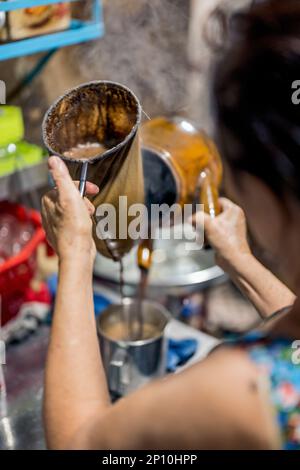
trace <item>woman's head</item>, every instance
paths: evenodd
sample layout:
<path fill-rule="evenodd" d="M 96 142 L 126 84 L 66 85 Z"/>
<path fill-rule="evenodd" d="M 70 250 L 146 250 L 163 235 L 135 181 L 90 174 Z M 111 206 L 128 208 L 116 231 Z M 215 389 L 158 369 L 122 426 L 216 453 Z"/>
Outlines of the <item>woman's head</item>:
<path fill-rule="evenodd" d="M 225 190 L 243 206 L 248 216 L 250 229 L 258 243 L 273 256 L 278 256 L 287 248 L 281 244 L 287 240 L 287 231 L 290 226 L 293 237 L 296 230 L 296 220 L 300 214 L 300 106 L 293 103 L 292 96 L 295 91 L 292 87 L 293 82 L 300 79 L 300 0 L 269 0 L 255 4 L 247 13 L 236 16 L 232 21 L 232 32 L 231 45 L 217 69 L 214 88 L 219 135 L 219 141 L 225 164 L 226 171 Z"/>

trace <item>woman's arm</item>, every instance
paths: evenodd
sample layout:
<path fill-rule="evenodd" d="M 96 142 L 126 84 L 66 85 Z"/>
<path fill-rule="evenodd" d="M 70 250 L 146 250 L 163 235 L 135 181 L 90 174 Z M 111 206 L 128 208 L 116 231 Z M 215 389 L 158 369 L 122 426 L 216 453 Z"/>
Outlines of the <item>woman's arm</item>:
<path fill-rule="evenodd" d="M 228 273 L 235 284 L 246 296 L 250 300 L 257 310 L 260 315 L 263 319 L 267 318 L 274 313 L 286 307 L 292 307 L 297 297 L 275 276 L 267 269 L 251 254 L 238 256 L 234 260 L 234 265 L 228 268 Z"/>
<path fill-rule="evenodd" d="M 247 239 L 247 233 L 245 215 L 241 208 L 225 198 L 220 199 L 223 211 L 218 217 L 212 219 L 205 214 L 204 223 L 205 235 L 215 250 L 216 254 L 216 262 L 228 273 L 232 280 L 237 286 L 248 298 L 253 304 L 262 318 L 266 318 L 282 308 L 293 305 L 295 301 L 296 297 L 288 288 L 256 259 L 251 252 Z"/>
<path fill-rule="evenodd" d="M 89 417 L 93 417 L 96 412 L 100 414 L 109 406 L 109 398 L 100 356 L 97 338 L 93 303 L 92 276 L 95 249 L 91 235 L 91 220 L 88 212 L 93 213 L 93 206 L 86 200 L 84 204 L 64 165 L 57 157 L 49 160 L 50 169 L 59 191 L 51 191 L 43 200 L 43 220 L 49 241 L 59 254 L 59 279 L 51 334 L 48 352 L 45 379 L 44 415 L 47 441 L 49 448 L 59 448 L 71 445 L 73 437 Z M 87 187 L 89 194 L 94 194 L 99 190 L 89 183 Z"/>
<path fill-rule="evenodd" d="M 109 405 L 109 398 L 100 355 L 96 331 L 92 291 L 92 274 L 93 260 L 82 254 L 77 254 L 73 260 L 63 260 L 60 265 L 59 282 L 47 360 L 45 381 L 44 416 L 45 420 L 47 443 L 50 448 L 58 448 L 71 445 L 73 437 L 90 416 L 91 419 L 97 414 L 103 413 Z"/>

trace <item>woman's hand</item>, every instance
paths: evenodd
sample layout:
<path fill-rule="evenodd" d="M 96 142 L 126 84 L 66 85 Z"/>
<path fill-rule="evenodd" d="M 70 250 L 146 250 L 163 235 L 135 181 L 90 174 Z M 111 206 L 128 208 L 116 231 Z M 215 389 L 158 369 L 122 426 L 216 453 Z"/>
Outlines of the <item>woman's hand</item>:
<path fill-rule="evenodd" d="M 43 225 L 49 242 L 58 255 L 61 260 L 67 258 L 73 258 L 82 254 L 94 258 L 95 254 L 95 247 L 92 235 L 92 222 L 91 217 L 94 212 L 94 207 L 90 201 L 86 198 L 82 199 L 79 193 L 77 185 L 72 180 L 65 164 L 59 157 L 51 157 L 49 160 L 49 169 L 56 184 L 56 188 L 48 192 L 42 199 L 42 215 Z M 87 182 L 86 189 L 86 195 L 94 195 L 99 192 L 99 188 L 95 185 Z"/>
<path fill-rule="evenodd" d="M 208 241 L 215 251 L 216 255 L 216 263 L 226 271 L 230 271 L 236 261 L 241 259 L 245 255 L 251 255 L 251 251 L 247 239 L 247 229 L 245 216 L 243 210 L 238 206 L 226 198 L 220 198 L 220 202 L 222 210 L 220 215 L 213 219 L 208 215 L 204 213 L 204 225 L 205 235 Z M 197 218 L 197 214 L 196 213 L 192 221 L 196 222 Z"/>
<path fill-rule="evenodd" d="M 249 247 L 247 239 L 247 229 L 245 216 L 243 210 L 238 206 L 225 198 L 221 198 L 220 201 L 222 209 L 222 213 L 212 220 L 209 215 L 204 214 L 204 228 L 205 234 L 209 242 L 215 250 L 216 254 L 216 261 L 219 266 L 230 275 L 231 279 L 244 294 L 253 304 L 262 318 L 266 318 L 275 312 L 294 303 L 295 299 L 294 294 L 269 271 L 253 256 Z M 197 220 L 198 215 L 193 216 L 194 222 L 201 222 L 203 215 Z"/>

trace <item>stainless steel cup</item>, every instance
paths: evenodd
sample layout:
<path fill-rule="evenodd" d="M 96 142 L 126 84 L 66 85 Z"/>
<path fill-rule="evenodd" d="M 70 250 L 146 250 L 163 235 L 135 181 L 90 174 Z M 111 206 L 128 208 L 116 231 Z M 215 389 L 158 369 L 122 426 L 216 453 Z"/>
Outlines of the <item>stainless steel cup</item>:
<path fill-rule="evenodd" d="M 123 300 L 123 305 L 111 305 L 99 316 L 97 324 L 98 333 L 102 358 L 110 392 L 120 397 L 128 394 L 156 378 L 161 377 L 166 373 L 166 340 L 164 334 L 165 328 L 170 318 L 169 312 L 160 304 L 146 300 L 143 303 L 142 312 L 144 322 L 154 326 L 157 332 L 156 336 L 149 339 L 133 341 L 120 341 L 109 337 L 106 333 L 108 327 L 115 323 L 119 323 L 122 318 L 126 323 L 130 315 L 134 315 L 134 310 L 138 304 L 135 299 L 127 298 Z"/>

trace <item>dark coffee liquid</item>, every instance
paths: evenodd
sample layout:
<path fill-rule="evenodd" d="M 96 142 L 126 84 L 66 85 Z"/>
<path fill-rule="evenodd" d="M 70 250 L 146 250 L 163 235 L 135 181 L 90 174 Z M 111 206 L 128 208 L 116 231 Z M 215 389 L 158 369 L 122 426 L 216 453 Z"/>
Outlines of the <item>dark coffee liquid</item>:
<path fill-rule="evenodd" d="M 149 271 L 141 268 L 141 277 L 140 282 L 138 288 L 137 298 L 137 302 L 134 309 L 131 313 L 127 319 L 122 311 L 120 320 L 123 325 L 126 325 L 126 335 L 122 339 L 130 340 L 134 341 L 140 339 L 145 339 L 144 323 L 143 308 L 143 301 L 145 300 L 147 288 L 148 283 Z M 119 260 L 120 272 L 120 290 L 121 302 L 122 306 L 125 297 L 124 290 L 124 268 L 123 259 Z"/>
<path fill-rule="evenodd" d="M 120 288 L 121 304 L 123 307 L 125 295 L 124 292 L 124 264 L 122 259 L 119 260 L 120 274 Z M 130 338 L 129 333 L 130 329 L 129 322 L 130 324 L 130 319 L 126 319 L 124 312 L 124 309 L 122 308 L 121 316 L 120 320 L 121 320 L 123 324 L 127 325 L 127 337 L 125 337 L 129 340 Z"/>
<path fill-rule="evenodd" d="M 75 147 L 74 147 L 67 151 L 62 154 L 66 157 L 71 159 L 82 160 L 88 160 L 95 157 L 100 156 L 105 152 L 108 148 L 102 144 L 98 143 L 88 143 L 84 144 L 79 144 Z"/>
<path fill-rule="evenodd" d="M 125 298 L 124 291 L 124 264 L 122 259 L 121 258 L 119 262 L 120 272 L 120 290 L 121 302 L 123 305 L 124 296 Z"/>
<path fill-rule="evenodd" d="M 140 273 L 141 271 L 141 276 L 139 285 L 138 289 L 136 309 L 136 320 L 134 323 L 139 327 L 135 329 L 133 333 L 134 337 L 138 337 L 143 335 L 144 326 L 143 305 L 143 301 L 145 300 L 148 282 L 149 275 L 149 271 L 141 268 Z"/>
<path fill-rule="evenodd" d="M 132 330 L 132 334 L 134 338 L 139 337 L 143 335 L 143 326 L 144 322 L 143 307 L 143 303 L 146 297 L 147 286 L 148 286 L 149 271 L 151 267 L 153 246 L 153 242 L 150 237 L 150 239 L 143 240 L 140 244 L 138 250 L 138 266 L 140 270 L 140 282 L 138 287 L 137 300 L 133 323 L 134 327 L 136 325 L 139 327 Z M 147 233 L 149 237 L 151 233 Z"/>

